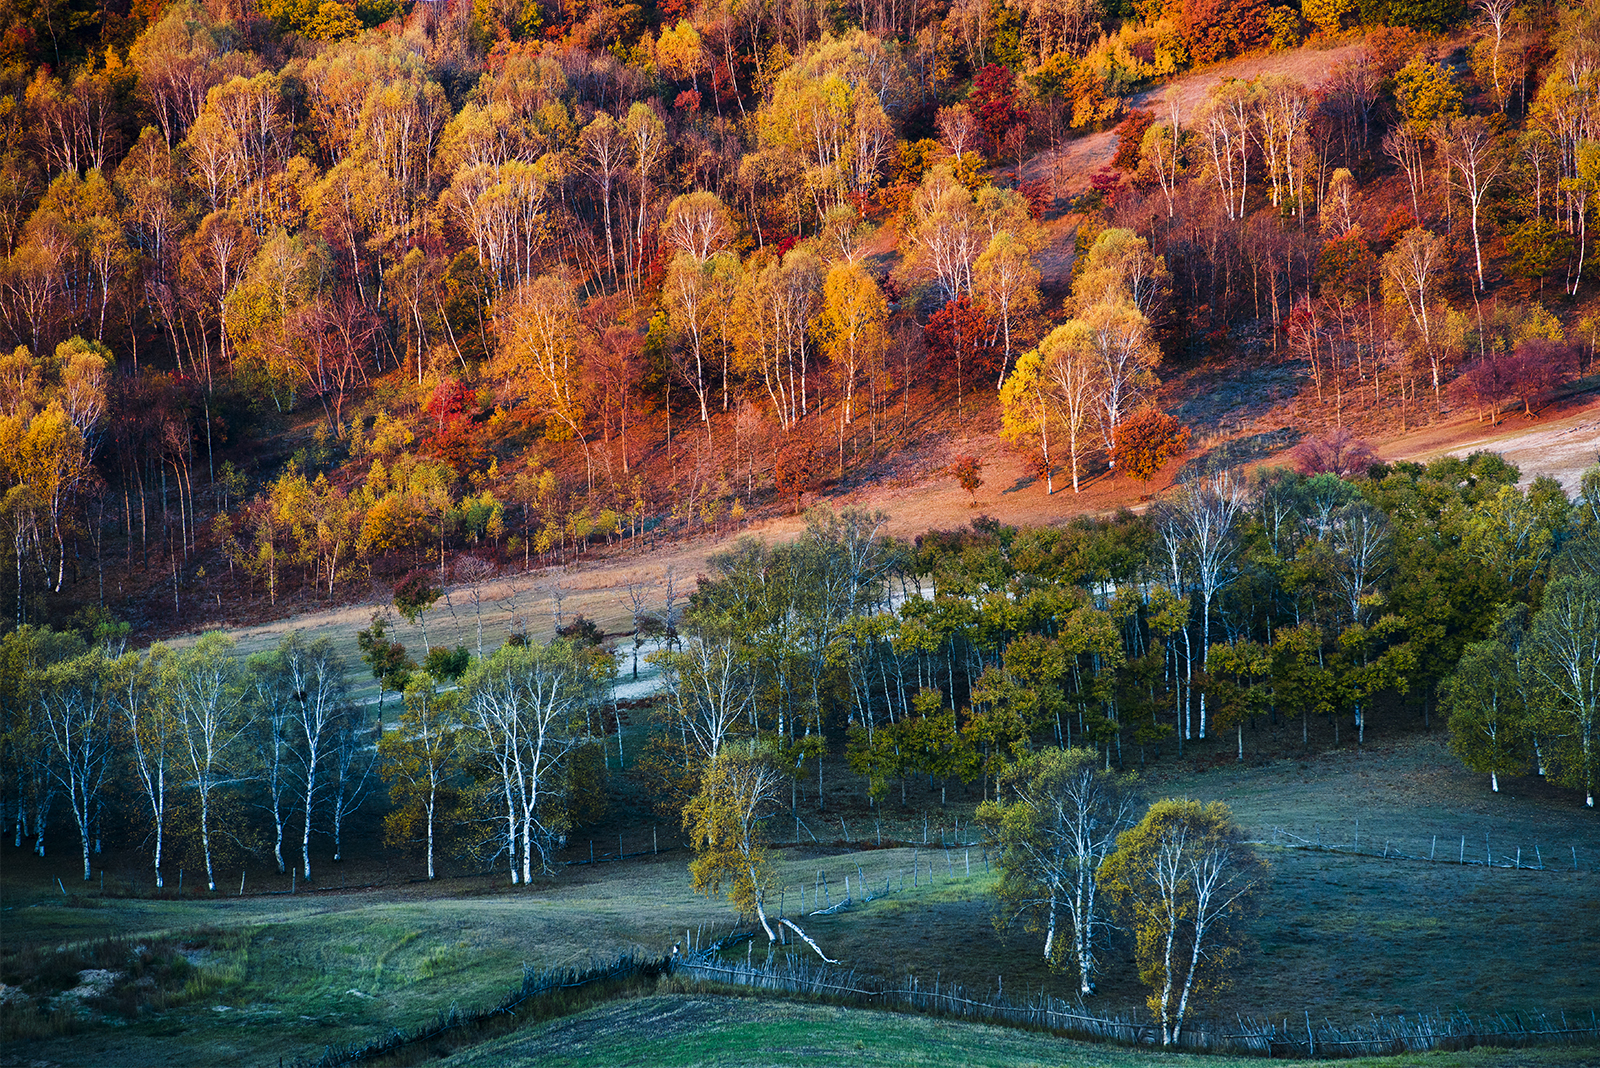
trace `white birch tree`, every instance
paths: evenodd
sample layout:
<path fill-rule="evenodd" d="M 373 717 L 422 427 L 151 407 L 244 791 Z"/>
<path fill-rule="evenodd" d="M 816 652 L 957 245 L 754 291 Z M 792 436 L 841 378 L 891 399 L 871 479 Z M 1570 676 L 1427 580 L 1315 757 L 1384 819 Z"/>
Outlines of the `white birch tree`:
<path fill-rule="evenodd" d="M 293 733 L 299 723 L 299 708 L 292 682 L 281 658 L 275 652 L 252 656 L 247 664 L 250 678 L 250 728 L 256 752 L 257 768 L 265 783 L 273 827 L 273 853 L 278 872 L 282 874 L 288 870 L 283 851 L 285 829 L 290 813 L 288 802 L 293 785 L 293 767 L 296 757 Z"/>
<path fill-rule="evenodd" d="M 588 737 L 585 711 L 599 700 L 614 668 L 608 655 L 593 655 L 559 639 L 545 646 L 533 644 L 505 645 L 465 677 L 465 726 L 476 749 L 494 773 L 493 788 L 503 804 L 503 851 L 507 854 L 513 884 L 531 884 L 537 855 L 539 871 L 548 870 L 550 853 L 569 827 L 564 794 L 568 754 Z"/>
<path fill-rule="evenodd" d="M 1177 505 L 1186 527 L 1196 589 L 1200 599 L 1202 671 L 1209 667 L 1211 608 L 1217 594 L 1234 579 L 1233 560 L 1240 546 L 1239 527 L 1246 508 L 1245 487 L 1224 470 L 1216 476 L 1188 482 L 1177 495 Z M 1203 690 L 1200 697 L 1198 732 L 1201 739 L 1206 737 L 1206 696 Z"/>
<path fill-rule="evenodd" d="M 113 744 L 112 715 L 109 696 L 112 680 L 105 649 L 98 647 L 79 656 L 50 665 L 43 674 L 39 692 L 40 719 L 49 747 L 48 770 L 66 794 L 80 835 L 84 881 L 91 879 L 91 856 L 108 758 Z"/>
<path fill-rule="evenodd" d="M 200 832 L 209 890 L 215 890 L 210 831 L 214 796 L 218 788 L 232 780 L 229 750 L 244 728 L 240 712 L 245 692 L 233 641 L 219 632 L 208 632 L 194 646 L 175 652 L 166 662 L 162 680 L 177 717 L 186 775 L 192 776 L 188 785 L 195 790 L 200 806 Z"/>
<path fill-rule="evenodd" d="M 1538 716 L 1541 735 L 1557 740 L 1550 766 L 1555 781 L 1584 791 L 1587 806 L 1594 809 L 1597 766 L 1600 761 L 1600 742 L 1596 736 L 1600 726 L 1600 576 L 1591 573 L 1559 576 L 1546 588 L 1542 605 L 1530 625 L 1531 665 L 1539 683 L 1536 699 L 1543 705 Z"/>
<path fill-rule="evenodd" d="M 1267 876 L 1265 867 L 1242 837 L 1225 803 L 1172 799 L 1154 803 L 1139 824 L 1119 837 L 1116 849 L 1099 871 L 1100 884 L 1135 934 L 1135 957 L 1142 980 L 1150 987 L 1149 1009 L 1160 1021 L 1163 1046 L 1177 1044 L 1193 997 L 1201 991 L 1214 992 L 1227 981 L 1227 969 L 1237 955 L 1236 925 Z"/>
<path fill-rule="evenodd" d="M 334 734 L 340 718 L 349 713 L 346 663 L 326 637 L 307 642 L 297 631 L 291 631 L 280 643 L 277 654 L 290 685 L 298 759 L 301 763 L 300 798 L 304 818 L 302 829 L 302 877 L 309 882 L 313 876 L 310 855 L 310 846 L 319 794 L 324 785 L 317 779 L 335 741 Z"/>
<path fill-rule="evenodd" d="M 124 654 L 114 665 L 114 685 L 109 697 L 125 728 L 129 752 L 139 788 L 150 809 L 153 865 L 157 890 L 164 886 L 162 863 L 170 789 L 169 774 L 175 772 L 181 759 L 179 721 L 174 717 L 171 699 L 159 684 L 170 650 L 158 643 L 145 652 Z"/>
<path fill-rule="evenodd" d="M 985 801 L 978 810 L 977 819 L 1000 844 L 1002 877 L 997 893 L 1007 914 L 997 918 L 997 925 L 1026 913 L 1045 931 L 1043 956 L 1054 967 L 1070 966 L 1077 973 L 1080 996 L 1095 994 L 1100 951 L 1112 925 L 1099 891 L 1098 871 L 1115 847 L 1118 835 L 1133 824 L 1134 804 L 1117 779 L 1102 768 L 1096 750 L 1048 748 L 1026 755 L 1003 774 L 1000 792 L 1013 798 L 1010 802 Z M 1063 913 L 1070 924 L 1070 939 L 1058 935 L 1058 919 Z"/>

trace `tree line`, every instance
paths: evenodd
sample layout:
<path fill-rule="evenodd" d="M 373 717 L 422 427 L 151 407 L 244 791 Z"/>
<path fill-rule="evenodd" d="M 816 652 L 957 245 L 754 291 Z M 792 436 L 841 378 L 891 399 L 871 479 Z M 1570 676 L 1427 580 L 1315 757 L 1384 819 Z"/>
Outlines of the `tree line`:
<path fill-rule="evenodd" d="M 654 633 L 663 683 L 639 771 L 654 803 L 675 819 L 702 790 L 706 769 L 731 747 L 763 746 L 800 828 L 802 787 L 826 811 L 829 766 L 841 755 L 870 804 L 907 800 L 908 783 L 982 783 L 981 796 L 998 801 L 1041 748 L 1087 749 L 1105 768 L 1134 766 L 1207 737 L 1229 736 L 1242 760 L 1246 728 L 1309 734 L 1315 716 L 1340 740 L 1363 744 L 1368 728 L 1402 729 L 1443 709 L 1462 760 L 1493 777 L 1531 769 L 1594 800 L 1600 471 L 1589 471 L 1574 502 L 1549 478 L 1519 490 L 1516 469 L 1490 453 L 1428 464 L 1376 464 L 1355 478 L 1272 470 L 1246 480 L 1228 472 L 1191 478 L 1145 515 L 1019 531 L 987 520 L 903 543 L 881 535 L 882 516 L 812 512 L 800 539 L 777 547 L 749 539 L 719 557 L 684 605 L 677 590 L 630 589 L 638 646 Z M 228 637 L 209 633 L 191 645 L 127 650 L 127 627 L 97 614 L 67 632 L 26 625 L 3 638 L 4 798 L 15 845 L 44 853 L 48 830 L 69 813 L 87 876 L 106 833 L 145 843 L 160 885 L 173 848 L 214 879 L 215 851 L 271 853 L 280 872 L 295 864 L 311 879 L 313 838 L 328 838 L 338 859 L 348 818 L 365 803 L 384 815 L 390 844 L 421 851 L 431 878 L 439 854 L 505 865 L 515 883 L 543 872 L 571 825 L 603 812 L 606 735 L 621 729 L 610 703 L 616 661 L 592 626 L 576 619 L 547 645 L 515 633 L 499 650 L 433 647 L 419 666 L 378 615 L 357 643 L 379 691 L 375 705 L 351 700 L 349 666 L 328 641 L 288 634 L 275 650 L 242 658 Z M 422 571 L 397 590 L 396 607 L 415 621 L 440 592 Z M 384 699 L 401 694 L 400 717 L 384 729 Z"/>
<path fill-rule="evenodd" d="M 692 792 L 698 770 L 737 737 L 776 743 L 796 794 L 805 768 L 813 769 L 819 806 L 825 797 L 822 754 L 840 748 L 875 803 L 913 778 L 995 784 L 1017 756 L 1041 744 L 1094 747 L 1109 765 L 1124 765 L 1207 736 L 1232 734 L 1241 760 L 1246 727 L 1298 728 L 1305 745 L 1315 716 L 1340 738 L 1362 744 L 1370 724 L 1431 723 L 1443 699 L 1454 714 L 1473 702 L 1458 664 L 1513 662 L 1477 645 L 1496 634 L 1495 612 L 1534 617 L 1542 683 L 1526 676 L 1542 770 L 1562 784 L 1584 789 L 1594 771 L 1592 664 L 1587 658 L 1600 475 L 1589 471 L 1575 503 L 1549 478 L 1519 490 L 1516 469 L 1490 453 L 1428 464 L 1375 464 L 1355 477 L 1273 470 L 1248 479 L 1228 472 L 1190 477 L 1144 516 L 1021 531 L 982 519 L 966 530 L 928 533 L 909 545 L 880 537 L 881 516 L 813 516 L 802 539 L 777 548 L 751 539 L 712 560 L 713 574 L 696 589 L 672 647 L 657 654 L 666 672 L 666 731 L 655 741 L 664 791 Z M 1513 707 L 1503 701 L 1493 736 L 1510 745 Z"/>
<path fill-rule="evenodd" d="M 174 865 L 204 870 L 207 890 L 216 890 L 220 861 L 270 856 L 278 872 L 314 879 L 313 846 L 331 845 L 333 862 L 341 860 L 350 819 L 365 805 L 382 813 L 389 843 L 422 854 L 431 879 L 437 855 L 461 856 L 487 868 L 501 863 L 515 885 L 545 873 L 574 820 L 589 820 L 604 808 L 603 706 L 612 672 L 611 657 L 590 644 L 559 639 L 543 645 L 518 638 L 476 662 L 464 649 L 435 649 L 420 668 L 390 636 L 381 616 L 361 636 L 363 653 L 381 687 L 376 708 L 351 698 L 350 666 L 327 638 L 311 640 L 291 630 L 273 650 L 242 657 L 231 639 L 214 631 L 185 646 L 126 650 L 126 627 L 103 622 L 89 641 L 80 633 L 26 625 L 0 639 L 0 708 L 4 715 L 5 819 L 14 827 L 13 845 L 43 855 L 65 808 L 69 812 L 87 880 L 105 841 L 145 850 L 157 890 L 167 885 Z M 402 693 L 399 720 L 384 727 L 382 691 Z"/>

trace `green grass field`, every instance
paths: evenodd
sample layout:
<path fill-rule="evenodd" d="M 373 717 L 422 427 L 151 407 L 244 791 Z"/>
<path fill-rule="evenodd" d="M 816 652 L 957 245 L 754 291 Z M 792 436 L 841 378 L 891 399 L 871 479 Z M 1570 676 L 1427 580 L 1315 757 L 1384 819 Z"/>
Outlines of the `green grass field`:
<path fill-rule="evenodd" d="M 1111 1046 L 1082 1043 L 1031 1032 L 934 1018 L 757 999 L 690 995 L 666 995 L 612 1003 L 486 1043 L 441 1062 L 443 1068 L 579 1068 L 596 1065 L 683 1068 L 832 1068 L 836 1066 L 912 1065 L 927 1068 L 1016 1068 L 1070 1065 L 1080 1068 L 1237 1068 L 1262 1063 L 1259 1059 L 1152 1053 Z M 1386 1058 L 1297 1062 L 1309 1068 L 1334 1064 L 1346 1068 L 1511 1068 L 1515 1066 L 1585 1066 L 1600 1063 L 1600 1051 L 1590 1047 L 1528 1050 L 1480 1050 Z"/>
<path fill-rule="evenodd" d="M 1367 751 L 1147 778 L 1142 787 L 1152 797 L 1179 793 L 1228 799 L 1273 866 L 1273 881 L 1250 928 L 1258 947 L 1241 964 L 1240 980 L 1210 1011 L 1227 1017 L 1314 1014 L 1338 1024 L 1396 1012 L 1588 1011 L 1599 1004 L 1600 838 L 1594 818 L 1568 796 L 1515 780 L 1499 798 L 1453 762 L 1436 736 Z M 423 1024 L 451 1005 L 487 1008 L 520 980 L 522 965 L 582 964 L 632 949 L 661 954 L 689 931 L 723 934 L 737 921 L 725 904 L 692 893 L 682 851 L 608 864 L 569 867 L 530 890 L 513 889 L 493 875 L 418 883 L 372 859 L 348 862 L 350 883 L 378 883 L 373 889 L 182 900 L 104 897 L 79 883 L 65 902 L 53 880 L 71 856 L 41 860 L 7 848 L 0 911 L 4 949 L 58 946 L 107 938 L 189 940 L 197 966 L 227 976 L 180 1004 L 120 1021 L 62 1023 L 58 1035 L 7 1044 L 6 1061 L 129 1066 L 208 1062 L 267 1065 Z M 888 878 L 895 892 L 833 916 L 807 918 L 802 925 L 848 967 L 890 979 L 911 973 L 988 996 L 1001 974 L 1007 990 L 1070 994 L 1066 981 L 1041 966 L 1037 935 L 996 933 L 980 850 L 944 850 L 786 847 L 779 854 L 783 907 L 793 916 L 802 884 L 811 909 L 820 871 L 837 901 L 847 874 L 858 900 L 860 870 L 878 892 Z M 934 1043 L 945 1023 L 890 1015 L 867 1026 L 832 1024 L 806 1039 L 804 1013 L 837 1011 L 783 1005 L 769 1010 L 790 1032 L 760 1026 L 767 1008 L 734 998 L 753 1035 L 808 1051 L 912 1029 L 880 1046 L 880 1056 L 903 1055 L 907 1043 Z M 1425 856 L 1436 834 L 1441 844 L 1435 863 L 1285 849 L 1273 844 L 1275 827 L 1349 846 L 1359 817 L 1363 846 Z M 1539 848 L 1549 871 L 1490 870 L 1452 863 L 1461 835 L 1480 850 L 1486 829 L 1497 857 Z M 1094 1009 L 1127 1012 L 1144 1000 L 1123 946 L 1114 951 Z M 1000 1063 L 1017 1063 L 1010 1049 L 1046 1049 L 1040 1036 L 982 1028 Z M 687 1038 L 637 1063 L 679 1063 L 695 1061 Z M 703 1051 L 747 1049 L 745 1033 L 717 1032 Z M 1082 1061 L 1084 1047 L 1062 1044 L 1061 1063 Z M 632 828 L 630 841 L 649 842 L 648 829 Z M 703 1063 L 809 1063 L 758 1059 Z M 249 887 L 271 882 L 251 872 Z"/>

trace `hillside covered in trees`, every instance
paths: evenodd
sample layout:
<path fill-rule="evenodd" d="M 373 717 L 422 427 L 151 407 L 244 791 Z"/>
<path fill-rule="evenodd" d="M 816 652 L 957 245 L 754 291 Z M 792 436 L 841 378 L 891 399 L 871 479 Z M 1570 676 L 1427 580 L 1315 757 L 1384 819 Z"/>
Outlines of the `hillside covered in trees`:
<path fill-rule="evenodd" d="M 3 414 L 10 621 L 59 623 L 85 609 L 159 630 L 342 596 L 411 572 L 552 562 L 596 543 L 736 522 L 756 509 L 783 509 L 828 486 L 893 476 L 906 447 L 952 427 L 1000 428 L 1052 490 L 1104 471 L 1124 448 L 1132 475 L 1184 439 L 1159 384 L 1201 364 L 1280 362 L 1302 376 L 1307 402 L 1329 426 L 1428 422 L 1444 411 L 1531 412 L 1592 364 L 1597 332 L 1587 225 L 1600 195 L 1595 13 L 1585 4 L 1394 0 L 1356 4 L 1081 3 L 576 5 L 474 3 L 101 6 L 43 1 L 8 9 L 0 68 L 6 148 L 0 159 L 0 324 L 6 335 Z M 1174 91 L 1130 111 L 1128 96 L 1240 51 L 1295 48 L 1310 35 L 1344 56 L 1309 84 L 1281 74 L 1214 83 L 1197 103 Z M 1089 175 L 1065 167 L 1076 138 L 1115 127 L 1115 159 Z"/>

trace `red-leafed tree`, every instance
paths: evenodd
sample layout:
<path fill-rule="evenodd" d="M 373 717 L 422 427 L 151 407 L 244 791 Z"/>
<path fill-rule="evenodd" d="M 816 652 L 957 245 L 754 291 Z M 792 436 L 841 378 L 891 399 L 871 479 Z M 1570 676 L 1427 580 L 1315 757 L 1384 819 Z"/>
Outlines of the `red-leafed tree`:
<path fill-rule="evenodd" d="M 1154 112 L 1134 108 L 1123 122 L 1116 127 L 1114 132 L 1117 138 L 1117 149 L 1113 159 L 1113 168 L 1130 173 L 1139 170 L 1141 149 L 1146 132 L 1155 120 Z"/>
<path fill-rule="evenodd" d="M 1269 7 L 1265 0 L 1183 0 L 1180 17 L 1181 33 L 1196 63 L 1211 63 L 1264 43 L 1270 35 L 1266 17 Z"/>
<path fill-rule="evenodd" d="M 1533 414 L 1532 402 L 1543 398 L 1561 385 L 1576 377 L 1578 369 L 1578 348 L 1573 345 L 1541 338 L 1532 338 L 1519 343 L 1508 362 L 1505 378 L 1512 387 L 1511 399 L 1520 399 L 1528 416 Z"/>
<path fill-rule="evenodd" d="M 804 493 L 820 481 L 823 464 L 819 452 L 815 428 L 810 422 L 796 423 L 789 435 L 787 442 L 774 458 L 773 471 L 775 487 L 781 496 L 793 495 L 796 515 L 800 512 Z"/>
<path fill-rule="evenodd" d="M 997 64 L 989 64 L 974 74 L 972 90 L 966 103 L 976 120 L 985 142 L 985 153 L 992 156 L 999 153 L 1012 129 L 1027 122 L 1027 113 L 1017 106 L 1015 74 L 1009 69 Z"/>
<path fill-rule="evenodd" d="M 1104 169 L 1089 176 L 1091 189 L 1101 197 L 1107 207 L 1114 204 L 1126 190 L 1127 184 L 1123 176 L 1115 170 Z"/>
<path fill-rule="evenodd" d="M 983 462 L 974 455 L 963 455 L 956 458 L 951 467 L 951 472 L 963 489 L 968 492 L 971 504 L 976 505 L 976 491 L 983 483 L 982 474 Z"/>
<path fill-rule="evenodd" d="M 1378 458 L 1366 441 L 1358 438 L 1347 428 L 1340 426 L 1327 434 L 1311 437 L 1296 446 L 1292 455 L 1297 470 L 1304 475 L 1328 473 L 1344 478 L 1364 473 L 1374 464 L 1378 462 Z"/>
<path fill-rule="evenodd" d="M 1498 423 L 1500 410 L 1511 392 L 1510 384 L 1506 378 L 1507 360 L 1497 356 L 1486 356 L 1466 364 L 1449 388 L 1450 397 L 1457 403 L 1472 406 L 1481 418 L 1487 413 L 1490 424 Z"/>
<path fill-rule="evenodd" d="M 435 429 L 425 447 L 433 455 L 451 465 L 458 475 L 480 465 L 487 455 L 479 435 L 474 433 L 472 417 L 478 407 L 477 395 L 467 386 L 452 376 L 440 380 L 424 407 L 435 423 Z"/>
<path fill-rule="evenodd" d="M 1314 278 L 1323 294 L 1340 296 L 1365 297 L 1378 279 L 1378 260 L 1363 231 L 1358 226 L 1340 237 L 1328 240 L 1319 253 Z"/>
<path fill-rule="evenodd" d="M 924 329 L 924 339 L 934 363 L 955 370 L 958 396 L 958 418 L 962 417 L 964 378 L 967 374 L 992 373 L 998 369 L 993 365 L 997 355 L 994 333 L 986 316 L 964 295 L 948 302 L 930 318 Z"/>
<path fill-rule="evenodd" d="M 1472 405 L 1482 415 L 1486 410 L 1491 423 L 1497 422 L 1502 408 L 1520 401 L 1528 415 L 1533 415 L 1533 403 L 1576 376 L 1578 369 L 1578 348 L 1573 345 L 1541 338 L 1523 340 L 1511 354 L 1491 354 L 1467 364 L 1450 387 L 1450 393 L 1457 402 Z"/>

